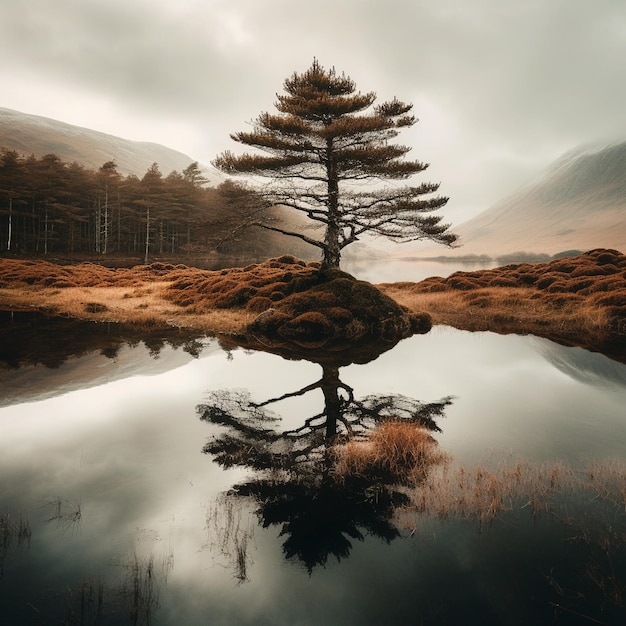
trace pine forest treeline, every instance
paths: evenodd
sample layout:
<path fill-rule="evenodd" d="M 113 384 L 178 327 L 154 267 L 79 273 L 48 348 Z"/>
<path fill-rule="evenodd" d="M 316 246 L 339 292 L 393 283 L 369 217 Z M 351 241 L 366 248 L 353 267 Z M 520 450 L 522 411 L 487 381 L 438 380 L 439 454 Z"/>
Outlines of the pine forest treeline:
<path fill-rule="evenodd" d="M 251 235 L 242 240 L 242 229 L 250 215 L 259 211 L 261 206 L 254 193 L 229 181 L 214 188 L 208 186 L 196 161 L 181 172 L 173 171 L 164 177 L 156 163 L 152 164 L 142 177 L 120 174 L 114 161 L 108 161 L 97 170 L 89 169 L 77 163 L 66 163 L 53 153 L 40 157 L 19 155 L 16 151 L 3 150 L 0 154 L 0 253 L 43 255 L 53 254 L 126 255 L 148 259 L 151 255 L 169 255 L 178 256 L 202 254 L 216 250 L 227 253 L 243 246 L 248 254 L 265 254 L 268 242 Z"/>

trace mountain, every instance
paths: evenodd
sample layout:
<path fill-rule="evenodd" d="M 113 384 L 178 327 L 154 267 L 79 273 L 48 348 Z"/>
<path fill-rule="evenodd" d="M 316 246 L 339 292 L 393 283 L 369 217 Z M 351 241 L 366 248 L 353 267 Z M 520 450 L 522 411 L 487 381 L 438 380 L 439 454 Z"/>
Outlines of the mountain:
<path fill-rule="evenodd" d="M 134 174 L 141 178 L 152 163 L 157 162 L 162 173 L 167 176 L 173 169 L 181 172 L 195 160 L 187 155 L 155 143 L 132 141 L 97 131 L 72 125 L 59 121 L 0 107 L 0 149 L 14 150 L 23 156 L 33 154 L 38 157 L 53 153 L 66 162 L 78 162 L 92 169 L 99 169 L 105 162 L 113 160 L 117 163 L 118 169 L 123 175 Z M 219 184 L 223 178 L 215 169 L 200 165 L 203 173 L 213 185 Z"/>
<path fill-rule="evenodd" d="M 549 167 L 543 176 L 472 219 L 452 229 L 461 236 L 462 247 L 448 254 L 456 256 L 471 254 L 504 255 L 516 252 L 542 253 L 553 254 L 568 250 L 586 250 L 602 247 L 626 251 L 626 142 L 602 147 L 590 147 L 570 151 Z"/>

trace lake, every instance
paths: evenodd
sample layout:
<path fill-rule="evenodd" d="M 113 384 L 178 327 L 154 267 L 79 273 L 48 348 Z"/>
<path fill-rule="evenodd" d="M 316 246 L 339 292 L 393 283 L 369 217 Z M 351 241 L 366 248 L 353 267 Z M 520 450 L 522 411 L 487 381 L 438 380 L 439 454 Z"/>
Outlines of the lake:
<path fill-rule="evenodd" d="M 336 366 L 225 347 L 215 339 L 181 335 L 134 338 L 104 324 L 92 332 L 93 345 L 83 337 L 93 327 L 36 318 L 3 317 L 12 339 L 3 345 L 0 379 L 0 624 L 347 624 L 625 624 L 626 562 L 626 366 L 603 356 L 529 336 L 470 333 L 441 326 L 403 341 L 367 363 Z M 386 411 L 433 421 L 431 433 L 441 454 L 413 483 L 395 484 L 387 479 L 335 481 L 325 443 L 331 413 L 339 431 L 344 423 L 357 430 Z M 367 280 L 419 280 L 422 269 L 385 264 Z"/>

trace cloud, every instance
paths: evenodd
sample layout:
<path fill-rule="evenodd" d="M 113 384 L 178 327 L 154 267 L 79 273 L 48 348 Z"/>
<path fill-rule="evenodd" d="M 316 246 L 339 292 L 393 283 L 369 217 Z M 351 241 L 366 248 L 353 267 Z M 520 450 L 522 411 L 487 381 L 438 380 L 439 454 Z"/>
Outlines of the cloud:
<path fill-rule="evenodd" d="M 395 96 L 414 103 L 420 123 L 407 135 L 417 158 L 431 162 L 430 176 L 442 182 L 442 192 L 452 196 L 448 209 L 459 216 L 482 209 L 538 172 L 561 153 L 577 145 L 601 138 L 623 139 L 626 134 L 625 90 L 621 61 L 626 55 L 626 18 L 622 0 L 526 0 L 438 0 L 321 0 L 309 6 L 287 0 L 71 0 L 12 2 L 6 0 L 0 30 L 4 100 L 0 105 L 40 114 L 67 112 L 61 119 L 135 139 L 158 141 L 207 161 L 230 144 L 228 133 L 244 129 L 246 122 L 274 106 L 275 95 L 291 72 L 305 70 L 314 58 L 351 76 L 362 91 L 376 91 L 382 100 Z"/>

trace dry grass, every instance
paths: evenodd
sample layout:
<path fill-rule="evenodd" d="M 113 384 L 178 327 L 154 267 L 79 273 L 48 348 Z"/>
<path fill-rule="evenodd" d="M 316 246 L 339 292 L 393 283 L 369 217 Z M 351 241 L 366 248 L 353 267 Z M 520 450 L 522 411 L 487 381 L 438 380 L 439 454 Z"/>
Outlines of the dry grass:
<path fill-rule="evenodd" d="M 262 263 L 249 265 L 243 268 L 232 268 L 214 271 L 188 269 L 184 274 L 172 280 L 164 297 L 177 305 L 186 307 L 192 312 L 202 312 L 215 309 L 245 308 L 256 313 L 267 310 L 292 294 L 305 291 L 325 280 L 320 271 L 320 264 L 316 262 L 307 263 L 291 256 L 282 256 Z"/>
<path fill-rule="evenodd" d="M 171 326 L 193 329 L 213 333 L 222 332 L 226 333 L 239 332 L 254 319 L 255 314 L 242 309 L 218 310 L 209 307 L 200 312 L 190 311 L 167 300 L 165 296 L 172 281 L 177 279 L 181 271 L 180 266 L 171 272 L 156 268 L 155 272 L 142 266 L 136 270 L 114 270 L 89 264 L 64 268 L 43 261 L 35 280 L 34 262 L 21 262 L 10 261 L 5 272 L 5 261 L 0 262 L 0 284 L 4 285 L 0 297 L 0 306 L 5 309 L 22 310 L 37 310 L 47 314 L 103 322 L 120 322 L 143 328 Z M 16 272 L 16 266 L 23 263 L 26 271 L 22 273 Z M 63 281 L 58 279 L 58 273 L 65 275 Z M 95 278 L 98 271 L 102 273 L 100 279 Z M 50 272 L 49 278 L 44 277 Z"/>
<path fill-rule="evenodd" d="M 438 449 L 438 443 L 426 429 L 416 424 L 397 420 L 390 420 L 383 423 L 370 433 L 366 440 L 352 440 L 336 449 L 335 475 L 340 479 L 357 476 L 385 480 L 392 483 L 405 484 L 421 483 L 425 478 L 432 466 L 447 462 L 448 456 Z"/>
<path fill-rule="evenodd" d="M 258 314 L 290 295 L 320 283 L 319 263 L 306 263 L 288 255 L 245 267 L 211 271 L 179 265 L 158 263 L 130 268 L 109 268 L 91 263 L 64 266 L 44 261 L 0 259 L 0 305 L 4 308 L 38 310 L 48 314 L 101 321 L 123 322 L 146 327 L 171 325 L 218 333 L 241 332 Z"/>
<path fill-rule="evenodd" d="M 214 334 L 223 333 L 243 334 L 253 320 L 258 320 L 253 332 L 266 336 L 275 336 L 307 349 L 328 343 L 352 345 L 361 335 L 369 332 L 372 337 L 384 337 L 395 332 L 407 336 L 413 332 L 426 332 L 430 327 L 430 318 L 412 314 L 372 286 L 337 270 L 322 271 L 318 262 L 306 263 L 290 255 L 243 267 L 213 271 L 160 263 L 128 269 L 122 268 L 112 269 L 87 263 L 70 266 L 61 266 L 45 262 L 0 260 L 0 288 L 4 286 L 0 307 L 16 309 L 35 309 L 48 314 L 88 320 L 121 322 L 147 328 L 166 326 L 183 327 Z M 272 314 L 259 317 L 264 311 Z"/>
<path fill-rule="evenodd" d="M 563 335 L 571 334 L 576 337 L 581 331 L 610 331 L 613 322 L 609 310 L 595 302 L 579 298 L 554 298 L 531 289 L 519 287 L 482 288 L 474 291 L 449 291 L 421 293 L 390 285 L 383 288 L 386 293 L 409 308 L 429 312 L 436 324 L 443 324 L 474 331 L 487 330 L 506 332 L 539 333 L 547 328 L 556 329 Z"/>
<path fill-rule="evenodd" d="M 425 483 L 418 483 L 414 492 L 411 510 L 421 515 L 429 515 L 441 518 L 452 517 L 469 517 L 477 519 L 481 523 L 489 523 L 506 512 L 528 510 L 534 515 L 545 513 L 562 518 L 575 512 L 604 507 L 623 517 L 626 512 L 626 464 L 622 461 L 613 460 L 590 463 L 579 471 L 562 462 L 538 465 L 521 460 L 494 469 L 481 466 L 470 468 L 448 464 L 444 466 Z"/>
<path fill-rule="evenodd" d="M 419 283 L 394 283 L 378 285 L 383 292 L 414 311 L 424 311 L 430 314 L 435 324 L 443 324 L 470 331 L 490 331 L 502 333 L 534 334 L 567 345 L 573 345 L 602 352 L 619 360 L 626 361 L 626 256 L 616 251 L 608 250 L 595 250 L 575 258 L 559 259 L 548 263 L 510 265 L 495 269 L 470 272 L 457 272 L 446 278 L 437 277 L 429 278 Z"/>
<path fill-rule="evenodd" d="M 72 287 L 104 287 L 108 286 L 125 287 L 142 286 L 155 280 L 160 279 L 170 282 L 191 269 L 184 265 L 157 263 L 136 266 L 132 268 L 108 268 L 95 263 L 81 263 L 74 265 L 62 265 L 40 260 L 2 259 L 0 263 L 0 288 L 9 287 L 16 283 L 49 287 L 65 288 Z"/>
<path fill-rule="evenodd" d="M 124 322 L 143 327 L 177 326 L 213 333 L 241 333 L 261 312 L 276 311 L 262 323 L 275 324 L 299 315 L 309 326 L 339 328 L 348 341 L 350 336 L 352 310 L 367 308 L 372 293 L 363 289 L 364 297 L 358 300 L 359 283 L 352 281 L 345 297 L 319 288 L 333 280 L 339 285 L 346 275 L 322 273 L 318 262 L 305 263 L 289 255 L 245 267 L 211 271 L 164 263 L 113 269 L 91 263 L 63 266 L 43 261 L 0 259 L 0 307 L 7 309 L 39 310 L 45 313 L 92 320 Z M 538 335 L 568 345 L 575 345 L 601 352 L 626 363 L 626 256 L 614 250 L 597 249 L 575 258 L 566 258 L 539 264 L 526 263 L 473 272 L 457 272 L 446 278 L 434 277 L 418 283 L 391 283 L 377 286 L 382 292 L 423 319 L 412 316 L 413 332 L 425 332 L 431 323 L 448 325 L 465 330 Z M 312 316 L 312 308 L 324 313 L 324 324 Z"/>

